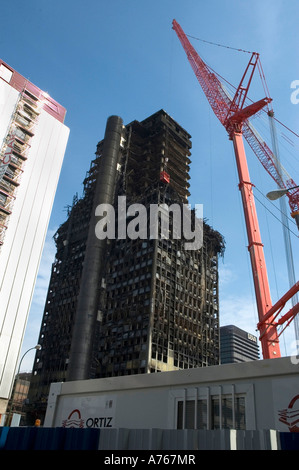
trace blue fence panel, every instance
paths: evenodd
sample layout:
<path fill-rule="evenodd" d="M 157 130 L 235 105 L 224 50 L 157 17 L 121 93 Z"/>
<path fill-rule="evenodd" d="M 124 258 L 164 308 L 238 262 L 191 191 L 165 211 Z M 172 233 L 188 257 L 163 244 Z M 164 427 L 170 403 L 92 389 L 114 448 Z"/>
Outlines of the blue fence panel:
<path fill-rule="evenodd" d="M 34 450 L 63 450 L 65 441 L 66 431 L 68 431 L 64 428 L 38 428 L 34 445 Z"/>
<path fill-rule="evenodd" d="M 299 450 L 299 433 L 287 432 L 281 432 L 280 435 L 281 449 L 284 450 Z"/>
<path fill-rule="evenodd" d="M 0 449 L 3 449 L 5 445 L 8 433 L 10 428 L 8 427 L 0 427 Z"/>
<path fill-rule="evenodd" d="M 64 428 L 50 428 L 28 427 L 8 427 L 6 428 L 0 428 L 0 449 L 5 450 L 98 450 L 99 446 L 100 433 L 100 429 L 88 428 L 81 429 L 73 428 L 66 429 Z"/>
<path fill-rule="evenodd" d="M 76 428 L 71 428 L 67 430 L 64 446 L 64 450 L 97 450 L 99 446 L 100 430 L 101 429 L 89 428 L 80 429 Z"/>
<path fill-rule="evenodd" d="M 33 449 L 38 428 L 32 427 L 11 427 L 9 430 L 4 447 L 5 450 L 29 450 Z"/>

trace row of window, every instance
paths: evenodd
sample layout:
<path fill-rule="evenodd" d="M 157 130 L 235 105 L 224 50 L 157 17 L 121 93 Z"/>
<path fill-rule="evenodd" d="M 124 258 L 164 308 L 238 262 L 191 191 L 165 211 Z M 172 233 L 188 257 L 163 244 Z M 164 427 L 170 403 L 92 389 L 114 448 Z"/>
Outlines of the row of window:
<path fill-rule="evenodd" d="M 245 430 L 246 421 L 245 410 L 245 396 L 233 396 L 235 397 L 230 396 L 212 396 L 207 399 L 179 401 L 177 403 L 177 429 L 236 429 Z"/>

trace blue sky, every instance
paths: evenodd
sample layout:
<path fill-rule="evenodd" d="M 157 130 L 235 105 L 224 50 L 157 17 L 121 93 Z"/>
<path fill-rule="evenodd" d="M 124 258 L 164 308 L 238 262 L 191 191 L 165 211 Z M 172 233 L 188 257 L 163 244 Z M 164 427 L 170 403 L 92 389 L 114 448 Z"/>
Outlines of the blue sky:
<path fill-rule="evenodd" d="M 220 279 L 220 325 L 234 324 L 254 334 L 258 322 L 245 228 L 232 145 L 223 128 L 211 110 L 175 33 L 172 29 L 172 19 L 176 19 L 187 34 L 219 44 L 259 52 L 277 119 L 298 133 L 299 106 L 291 103 L 291 81 L 299 80 L 298 45 L 299 3 L 295 0 L 275 1 L 199 0 L 108 0 L 66 0 L 60 1 L 30 0 L 26 1 L 3 2 L 1 9 L 0 47 L 2 59 L 67 108 L 66 124 L 70 129 L 70 136 L 60 178 L 22 350 L 22 354 L 37 342 L 55 249 L 52 237 L 58 227 L 66 219 L 66 206 L 71 204 L 74 194 L 82 195 L 82 182 L 93 158 L 97 142 L 103 138 L 107 117 L 113 114 L 121 116 L 125 124 L 135 119 L 142 120 L 162 108 L 167 112 L 192 135 L 191 193 L 190 204 L 203 204 L 205 217 L 213 228 L 223 234 L 226 241 L 226 253 L 219 263 Z M 256 195 L 263 204 L 256 202 L 266 259 L 273 303 L 289 289 L 281 225 L 277 202 L 274 206 L 263 197 L 276 186 L 249 149 L 247 155 L 251 178 L 257 189 Z M 191 40 L 198 52 L 209 65 L 234 85 L 238 84 L 249 58 L 247 54 L 197 41 Z M 278 132 L 282 163 L 298 185 L 298 138 L 279 125 Z M 294 328 L 291 324 L 281 340 L 282 356 L 294 353 Z M 299 261 L 298 239 L 296 226 L 290 222 L 295 268 Z M 271 144 L 266 118 L 258 118 L 254 123 L 267 142 Z M 265 96 L 257 76 L 250 93 L 250 99 L 257 100 Z M 31 370 L 34 354 L 31 350 L 22 362 L 22 370 Z M 288 143 L 285 136 L 293 142 Z"/>

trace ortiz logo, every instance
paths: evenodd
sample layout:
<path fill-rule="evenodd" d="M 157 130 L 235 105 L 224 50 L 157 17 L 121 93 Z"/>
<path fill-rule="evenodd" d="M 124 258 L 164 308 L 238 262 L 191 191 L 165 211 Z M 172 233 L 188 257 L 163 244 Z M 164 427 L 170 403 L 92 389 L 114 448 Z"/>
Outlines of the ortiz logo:
<path fill-rule="evenodd" d="M 280 421 L 289 427 L 289 431 L 292 432 L 299 432 L 299 395 L 298 395 L 293 398 L 289 404 L 287 409 L 284 409 L 278 412 L 279 416 L 279 421 Z"/>
<path fill-rule="evenodd" d="M 75 409 L 69 414 L 68 418 L 62 421 L 62 427 L 67 428 L 109 428 L 113 427 L 113 417 L 90 417 L 85 420 L 81 418 L 81 414 L 79 410 Z"/>
<path fill-rule="evenodd" d="M 74 409 L 70 414 L 67 419 L 62 421 L 62 427 L 69 428 L 84 428 L 84 421 L 81 417 L 81 414 L 79 410 L 78 409 Z"/>

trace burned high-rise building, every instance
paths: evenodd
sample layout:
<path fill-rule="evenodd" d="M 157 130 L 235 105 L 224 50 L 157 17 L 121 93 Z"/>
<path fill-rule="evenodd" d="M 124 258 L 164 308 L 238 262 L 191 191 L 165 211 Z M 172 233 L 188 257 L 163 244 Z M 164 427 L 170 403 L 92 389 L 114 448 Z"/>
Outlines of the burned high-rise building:
<path fill-rule="evenodd" d="M 46 400 L 51 382 L 154 372 L 219 364 L 218 258 L 225 248 L 222 236 L 203 222 L 203 238 L 199 246 L 193 246 L 182 227 L 188 218 L 192 235 L 200 225 L 194 210 L 182 211 L 188 204 L 191 136 L 164 111 L 160 111 L 140 122 L 134 121 L 124 126 L 120 117 L 112 116 L 108 120 L 104 139 L 97 146 L 96 155 L 85 178 L 83 197 L 74 199 L 65 223 L 61 225 L 55 236 L 57 251 L 53 265 L 39 339 L 42 348 L 36 354 L 29 397 L 38 410 Z M 159 224 L 153 226 L 152 209 L 159 214 Z M 158 231 L 166 218 L 169 223 L 165 231 Z M 115 212 L 108 219 L 110 206 Z M 163 210 L 167 217 L 163 220 Z"/>

